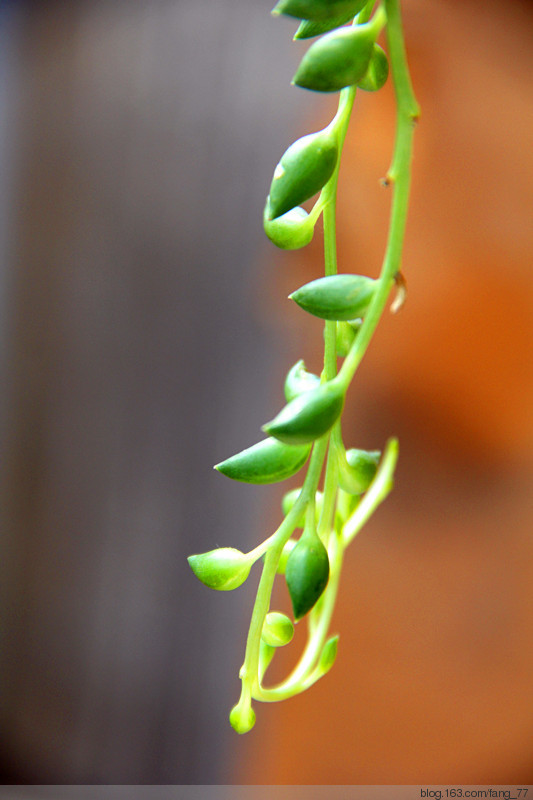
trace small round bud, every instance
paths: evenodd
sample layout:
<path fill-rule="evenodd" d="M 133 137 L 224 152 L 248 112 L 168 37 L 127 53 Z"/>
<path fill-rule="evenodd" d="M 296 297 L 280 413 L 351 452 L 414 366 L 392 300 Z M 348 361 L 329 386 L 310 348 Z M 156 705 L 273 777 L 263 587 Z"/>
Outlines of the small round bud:
<path fill-rule="evenodd" d="M 261 635 L 264 642 L 272 647 L 278 647 L 286 645 L 292 640 L 294 633 L 294 626 L 289 617 L 282 613 L 274 611 L 267 613 Z"/>
<path fill-rule="evenodd" d="M 237 733 L 242 734 L 249 732 L 254 726 L 256 719 L 255 713 L 251 705 L 249 704 L 242 706 L 239 703 L 232 708 L 229 717 L 230 723 Z"/>
<path fill-rule="evenodd" d="M 299 249 L 304 247 L 312 241 L 314 233 L 314 225 L 306 210 L 298 206 L 290 210 L 284 214 L 274 219 L 270 219 L 270 213 L 269 200 L 267 200 L 264 212 L 263 224 L 266 235 L 276 246 L 282 249 L 293 250 Z"/>
<path fill-rule="evenodd" d="M 214 589 L 224 591 L 232 590 L 240 586 L 247 578 L 254 560 L 237 549 L 229 547 L 223 547 L 205 553 L 188 556 L 188 561 L 191 568 L 198 579 L 207 586 Z"/>

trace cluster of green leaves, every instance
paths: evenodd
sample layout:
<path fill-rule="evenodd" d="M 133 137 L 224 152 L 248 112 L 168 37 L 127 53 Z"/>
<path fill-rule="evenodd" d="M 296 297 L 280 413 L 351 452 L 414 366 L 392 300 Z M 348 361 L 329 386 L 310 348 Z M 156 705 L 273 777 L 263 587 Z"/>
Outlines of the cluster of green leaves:
<path fill-rule="evenodd" d="M 316 92 L 340 92 L 338 111 L 326 129 L 301 137 L 286 150 L 275 169 L 264 213 L 264 230 L 271 241 L 283 250 L 303 248 L 312 240 L 317 219 L 323 214 L 324 232 L 325 276 L 304 285 L 289 296 L 302 310 L 324 321 L 324 367 L 320 376 L 307 371 L 302 359 L 289 370 L 284 387 L 286 405 L 263 428 L 267 438 L 215 466 L 218 471 L 231 479 L 256 484 L 278 483 L 294 475 L 310 461 L 303 485 L 283 497 L 283 520 L 278 529 L 248 554 L 228 546 L 188 557 L 194 574 L 211 589 L 234 590 L 246 580 L 254 563 L 264 560 L 248 636 L 244 663 L 240 672 L 242 696 L 229 715 L 234 730 L 243 734 L 252 728 L 256 719 L 251 700 L 270 701 L 285 699 L 308 688 L 331 669 L 337 653 L 338 636 L 328 636 L 338 586 L 344 550 L 391 489 L 398 452 L 397 440 L 389 439 L 384 452 L 345 448 L 341 430 L 341 417 L 347 391 L 386 304 L 391 289 L 398 280 L 407 207 L 413 122 L 418 113 L 407 70 L 398 0 L 280 0 L 272 12 L 300 19 L 295 39 L 318 37 L 302 58 L 292 83 Z M 389 241 L 379 279 L 337 272 L 335 229 L 336 195 L 341 153 L 357 89 L 376 91 L 387 82 L 389 59 L 376 40 L 384 27 L 387 31 L 398 109 L 396 147 L 386 183 L 394 186 Z M 308 617 L 308 640 L 297 666 L 281 684 L 265 687 L 264 676 L 277 648 L 290 643 L 295 625 L 287 614 L 269 609 L 275 575 L 284 575 L 291 601 L 294 621 Z M 300 206 L 318 194 L 310 212 Z M 318 489 L 323 472 L 323 489 Z"/>

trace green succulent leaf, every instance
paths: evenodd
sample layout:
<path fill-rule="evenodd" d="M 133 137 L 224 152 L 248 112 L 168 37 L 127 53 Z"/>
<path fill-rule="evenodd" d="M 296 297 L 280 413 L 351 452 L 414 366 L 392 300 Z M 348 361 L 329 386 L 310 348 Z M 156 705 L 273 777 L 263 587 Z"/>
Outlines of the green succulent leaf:
<path fill-rule="evenodd" d="M 263 430 L 270 435 L 288 444 L 300 444 L 309 443 L 323 436 L 333 425 L 340 415 L 344 404 L 344 390 L 341 384 L 334 381 L 330 381 L 300 395 L 288 403 L 272 421 L 263 426 Z"/>
<path fill-rule="evenodd" d="M 312 241 L 314 233 L 314 223 L 307 212 L 299 206 L 291 209 L 281 216 L 271 219 L 270 198 L 268 198 L 264 210 L 263 222 L 265 233 L 272 243 L 281 249 L 292 250 L 301 249 Z"/>
<path fill-rule="evenodd" d="M 286 566 L 285 577 L 292 603 L 295 620 L 301 619 L 314 606 L 326 587 L 329 577 L 329 559 L 326 549 L 315 531 L 304 531 L 297 545 L 291 553 Z"/>
<path fill-rule="evenodd" d="M 387 80 L 389 72 L 389 64 L 387 56 L 385 52 L 378 44 L 374 44 L 371 59 L 367 71 L 364 76 L 357 84 L 358 88 L 367 91 L 377 91 L 384 86 Z"/>
<path fill-rule="evenodd" d="M 365 75 L 368 69 L 373 50 L 375 31 L 370 25 L 359 25 L 334 30 L 315 41 L 304 55 L 292 82 L 303 88 L 324 92 L 333 92 L 358 83 Z"/>
<path fill-rule="evenodd" d="M 266 212 L 267 222 L 278 218 L 300 205 L 320 191 L 332 175 L 336 167 L 338 155 L 338 145 L 336 137 L 331 131 L 325 129 L 321 131 L 301 137 L 287 149 L 276 167 L 270 189 L 268 207 Z"/>
<path fill-rule="evenodd" d="M 268 484 L 282 481 L 298 472 L 306 462 L 310 452 L 310 446 L 301 444 L 293 445 L 285 443 L 276 438 L 270 437 L 215 465 L 215 469 L 231 479 L 254 484 Z"/>
<path fill-rule="evenodd" d="M 322 319 L 344 321 L 351 320 L 364 315 L 372 299 L 377 284 L 375 280 L 364 276 L 344 274 L 338 274 L 317 279 L 301 287 L 290 295 L 290 299 L 294 300 L 300 307 L 309 313 Z"/>
<path fill-rule="evenodd" d="M 348 19 L 353 18 L 364 6 L 369 0 L 279 0 L 272 12 L 273 15 L 283 14 L 306 20 L 327 20 L 348 14 Z"/>
<path fill-rule="evenodd" d="M 193 572 L 200 581 L 210 588 L 222 591 L 228 591 L 239 587 L 247 578 L 255 560 L 237 549 L 229 547 L 223 547 L 205 553 L 188 556 L 188 562 Z"/>
<path fill-rule="evenodd" d="M 285 399 L 289 402 L 300 395 L 312 389 L 317 388 L 320 384 L 320 378 L 316 375 L 307 371 L 303 360 L 300 360 L 290 369 L 285 380 L 284 389 Z"/>
<path fill-rule="evenodd" d="M 351 10 L 336 17 L 325 20 L 318 21 L 312 20 L 302 20 L 294 36 L 294 40 L 298 40 L 310 38 L 318 36 L 328 32 L 349 22 L 353 19 L 354 14 Z"/>

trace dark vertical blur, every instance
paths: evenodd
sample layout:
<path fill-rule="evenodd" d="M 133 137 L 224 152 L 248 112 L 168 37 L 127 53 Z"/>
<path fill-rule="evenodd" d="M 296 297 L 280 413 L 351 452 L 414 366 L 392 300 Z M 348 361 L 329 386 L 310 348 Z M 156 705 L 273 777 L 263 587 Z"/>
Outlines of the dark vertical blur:
<path fill-rule="evenodd" d="M 245 547 L 258 538 L 259 494 L 229 484 L 210 465 L 257 440 L 259 425 L 273 409 L 265 392 L 273 352 L 256 311 L 262 205 L 275 159 L 290 140 L 295 101 L 285 80 L 295 62 L 287 28 L 270 20 L 270 3 L 245 0 L 73 1 L 1 5 L 2 116 L 0 205 L 3 384 L 2 557 L 1 746 L 2 776 L 5 783 L 225 783 L 228 708 L 239 689 L 237 675 L 245 630 L 243 596 L 216 595 L 198 584 L 186 566 L 185 556 L 223 544 Z"/>

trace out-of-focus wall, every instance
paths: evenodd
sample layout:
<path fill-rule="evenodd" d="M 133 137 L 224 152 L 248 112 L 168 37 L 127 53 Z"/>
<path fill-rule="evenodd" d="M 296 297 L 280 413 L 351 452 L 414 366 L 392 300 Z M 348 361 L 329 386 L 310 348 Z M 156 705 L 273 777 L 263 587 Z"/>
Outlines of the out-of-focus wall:
<path fill-rule="evenodd" d="M 330 674 L 308 692 L 285 703 L 259 707 L 247 761 L 235 761 L 242 782 L 338 784 L 487 784 L 532 782 L 533 688 L 533 490 L 533 155 L 533 4 L 443 0 L 404 0 L 409 59 L 423 114 L 416 132 L 412 198 L 403 266 L 408 288 L 407 304 L 397 317 L 387 314 L 351 388 L 343 420 L 349 446 L 377 448 L 392 434 L 400 438 L 400 456 L 394 491 L 348 551 L 333 631 L 340 633 L 338 660 Z M 383 251 L 390 197 L 378 183 L 390 161 L 394 121 L 392 86 L 378 96 L 358 96 L 344 155 L 339 202 L 339 269 L 377 275 Z M 302 356 L 315 368 L 319 365 L 320 324 L 294 310 L 287 326 L 301 325 Z M 319 274 L 320 264 L 288 255 L 280 287 L 280 297 Z M 286 593 L 280 592 L 278 602 L 287 608 Z M 289 668 L 295 657 L 287 651 L 285 666 Z"/>
<path fill-rule="evenodd" d="M 224 544 L 247 548 L 259 538 L 266 495 L 231 483 L 212 471 L 212 465 L 260 438 L 259 427 L 278 400 L 269 379 L 280 344 L 260 313 L 258 249 L 267 245 L 262 230 L 262 207 L 277 155 L 290 142 L 299 100 L 286 82 L 297 61 L 286 28 L 269 17 L 270 2 L 240 0 L 87 1 L 2 4 L 2 29 L 10 45 L 1 55 L 6 88 L 2 148 L 11 181 L 2 198 L 3 221 L 9 219 L 8 257 L 2 265 L 5 366 L 2 399 L 6 422 L 3 441 L 2 645 L 1 766 L 6 783 L 225 783 L 229 737 L 228 710 L 236 698 L 251 588 L 220 596 L 201 586 L 189 570 L 185 556 Z"/>
<path fill-rule="evenodd" d="M 76 1 L 11 4 L 6 136 L 11 171 L 0 210 L 9 224 L 3 279 L 5 376 L 2 493 L 5 524 L 2 549 L 1 766 L 5 783 L 304 783 L 531 782 L 532 528 L 531 316 L 532 312 L 531 4 L 490 0 L 404 0 L 408 49 L 423 113 L 415 144 L 413 195 L 404 265 L 410 296 L 400 316 L 385 319 L 350 393 L 346 429 L 348 443 L 374 449 L 395 433 L 402 444 L 395 491 L 349 551 L 334 626 L 341 634 L 339 658 L 330 676 L 300 698 L 259 708 L 255 731 L 240 738 L 228 728 L 227 712 L 239 693 L 238 677 L 255 580 L 233 593 L 210 593 L 188 572 L 185 555 L 225 544 L 245 548 L 261 540 L 279 520 L 280 488 L 238 486 L 211 471 L 212 464 L 259 439 L 259 425 L 279 409 L 283 374 L 298 357 L 320 370 L 321 325 L 281 299 L 320 271 L 320 233 L 307 251 L 282 257 L 261 235 L 262 205 L 275 163 L 291 140 L 328 122 L 336 101 L 288 86 L 303 46 L 290 43 L 294 22 L 270 18 L 266 0 Z M 376 275 L 382 254 L 390 197 L 377 183 L 389 164 L 393 126 L 391 85 L 377 96 L 359 96 L 344 155 L 339 202 L 340 269 Z"/>

